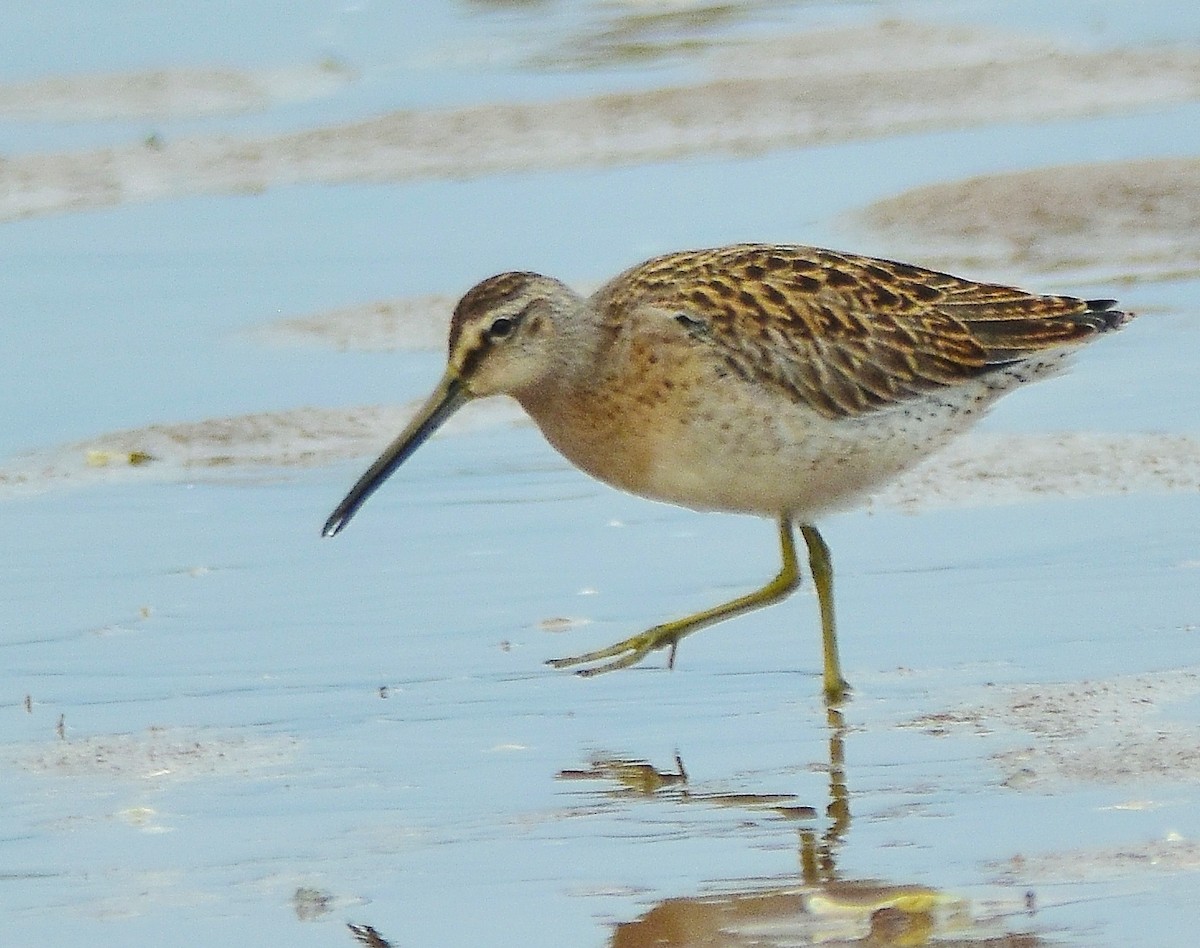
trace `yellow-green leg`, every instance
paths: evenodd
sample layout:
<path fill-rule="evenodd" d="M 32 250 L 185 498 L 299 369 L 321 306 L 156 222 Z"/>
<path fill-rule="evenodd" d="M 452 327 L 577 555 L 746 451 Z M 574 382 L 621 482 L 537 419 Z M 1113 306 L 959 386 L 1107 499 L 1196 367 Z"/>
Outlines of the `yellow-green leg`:
<path fill-rule="evenodd" d="M 778 523 L 783 565 L 778 575 L 759 590 L 706 610 L 652 628 L 609 647 L 578 656 L 552 660 L 546 663 L 556 668 L 613 660 L 578 671 L 580 675 L 589 676 L 628 667 L 638 662 L 651 652 L 666 647 L 672 648 L 668 664 L 673 665 L 675 649 L 680 639 L 700 629 L 724 620 L 771 604 L 784 598 L 799 586 L 800 576 L 791 522 L 785 517 Z M 805 536 L 810 548 L 810 561 L 812 556 L 812 543 L 807 531 L 811 531 L 820 540 L 814 528 L 804 526 Z M 828 663 L 829 649 L 827 644 L 826 655 L 826 689 L 828 693 L 829 672 Z M 832 636 L 832 607 L 831 603 L 829 635 Z M 836 644 L 832 652 L 836 666 Z M 826 549 L 825 562 L 828 567 L 828 553 Z"/>
<path fill-rule="evenodd" d="M 818 599 L 822 630 L 823 652 L 823 688 L 826 700 L 832 704 L 837 704 L 846 697 L 849 687 L 841 672 L 836 635 L 833 590 L 833 572 L 829 549 L 816 527 L 810 524 L 802 524 L 800 528 L 809 552 L 809 560 Z"/>

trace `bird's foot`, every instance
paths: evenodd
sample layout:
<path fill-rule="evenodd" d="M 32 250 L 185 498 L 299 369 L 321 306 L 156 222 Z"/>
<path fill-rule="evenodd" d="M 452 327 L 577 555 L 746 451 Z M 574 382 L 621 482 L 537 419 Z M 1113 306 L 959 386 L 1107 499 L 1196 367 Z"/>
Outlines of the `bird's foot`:
<path fill-rule="evenodd" d="M 827 705 L 832 709 L 839 707 L 849 699 L 851 690 L 849 683 L 838 674 L 826 670 L 823 685 L 823 694 Z"/>
<path fill-rule="evenodd" d="M 676 649 L 680 635 L 675 623 L 667 623 L 652 628 L 608 647 L 577 656 L 548 660 L 546 664 L 559 669 L 580 665 L 590 665 L 591 667 L 576 669 L 575 673 L 584 677 L 588 677 L 629 667 L 641 661 L 652 651 L 667 647 L 671 649 L 667 667 L 673 667 Z"/>

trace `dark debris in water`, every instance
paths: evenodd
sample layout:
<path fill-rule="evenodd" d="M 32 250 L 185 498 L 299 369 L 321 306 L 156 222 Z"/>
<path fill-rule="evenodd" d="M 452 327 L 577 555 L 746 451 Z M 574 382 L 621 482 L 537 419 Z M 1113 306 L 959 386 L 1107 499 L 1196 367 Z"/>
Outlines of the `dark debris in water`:
<path fill-rule="evenodd" d="M 369 948 L 393 948 L 393 943 L 384 938 L 373 926 L 364 924 L 347 923 L 347 927 L 358 943 Z"/>

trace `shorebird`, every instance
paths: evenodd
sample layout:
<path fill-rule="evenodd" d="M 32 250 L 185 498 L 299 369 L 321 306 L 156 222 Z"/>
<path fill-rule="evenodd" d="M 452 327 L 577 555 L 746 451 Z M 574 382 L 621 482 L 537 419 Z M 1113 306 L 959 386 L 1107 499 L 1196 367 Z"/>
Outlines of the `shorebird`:
<path fill-rule="evenodd" d="M 513 395 L 555 448 L 576 466 L 610 485 L 642 496 L 691 508 L 768 516 L 777 522 L 783 563 L 778 575 L 754 592 L 629 637 L 613 646 L 548 663 L 588 675 L 630 666 L 656 649 L 669 648 L 672 666 L 679 640 L 698 629 L 783 599 L 800 584 L 793 525 L 803 535 L 818 597 L 823 642 L 823 691 L 834 704 L 848 692 L 838 657 L 830 554 L 815 524 L 824 514 L 852 507 L 881 484 L 930 455 L 971 425 L 1006 391 L 1055 372 L 1076 348 L 1129 320 L 1111 301 L 1033 294 L 1008 286 L 975 282 L 917 266 L 799 245 L 740 244 L 662 255 L 628 269 L 585 298 L 554 278 L 531 272 L 507 272 L 483 280 L 464 295 L 453 312 L 446 372 L 411 422 L 355 484 L 324 525 L 324 536 L 337 535 L 371 493 L 456 410 L 474 397 Z"/>

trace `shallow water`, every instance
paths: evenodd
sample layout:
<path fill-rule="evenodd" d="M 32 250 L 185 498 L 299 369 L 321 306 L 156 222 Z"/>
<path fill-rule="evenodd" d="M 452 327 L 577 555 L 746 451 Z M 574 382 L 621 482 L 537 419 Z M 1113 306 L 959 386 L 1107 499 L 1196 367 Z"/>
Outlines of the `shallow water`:
<path fill-rule="evenodd" d="M 895 237 L 863 230 L 862 208 L 908 189 L 978 175 L 1077 162 L 1198 154 L 1197 96 L 1110 114 L 958 125 L 737 156 L 717 152 L 615 167 L 527 170 L 460 180 L 284 185 L 63 212 L 0 224 L 8 318 L 0 360 L 0 493 L 9 541 L 0 545 L 0 839 L 0 902 L 9 944 L 142 945 L 187 935 L 192 944 L 354 945 L 347 923 L 370 926 L 395 945 L 845 944 L 874 934 L 885 943 L 1190 945 L 1200 851 L 1198 818 L 1200 535 L 1192 453 L 1140 458 L 1127 495 L 1085 484 L 902 511 L 894 498 L 822 525 L 836 560 L 844 668 L 856 691 L 837 721 L 821 705 L 815 599 L 810 593 L 688 639 L 672 673 L 660 661 L 586 682 L 541 664 L 751 588 L 777 569 L 773 527 L 752 519 L 690 513 L 615 493 L 570 469 L 533 430 L 500 411 L 428 445 L 335 543 L 318 540 L 319 524 L 362 468 L 378 417 L 346 442 L 288 411 L 410 401 L 440 372 L 442 353 L 285 345 L 270 335 L 278 321 L 386 299 L 455 294 L 483 275 L 509 267 L 544 269 L 585 287 L 658 250 L 744 239 L 800 240 L 902 254 Z M 119 8 L 101 24 L 64 9 L 57 44 L 35 44 L 51 21 L 13 20 L 3 79 L 12 84 L 69 72 L 236 64 L 252 72 L 336 61 L 353 77 L 320 98 L 287 98 L 241 114 L 72 122 L 0 118 L 6 156 L 120 146 L 149 136 L 260 136 L 352 121 L 389 109 L 532 101 L 696 82 L 738 40 L 891 17 L 965 22 L 1000 33 L 1020 28 L 1069 48 L 1200 42 L 1198 15 L 1169 4 L 1010 5 L 758 3 L 739 19 L 640 26 L 635 5 L 422 4 L 419 18 L 372 7 L 248 8 L 235 25 L 186 7 Z M 1119 336 L 1087 350 L 1070 374 L 1008 397 L 984 425 L 986 435 L 1196 435 L 1199 279 L 1185 272 L 1114 285 L 1033 270 L 1001 275 L 1093 296 L 1118 295 L 1143 316 Z M 161 439 L 147 465 L 86 453 L 109 433 L 202 421 L 203 461 L 188 465 Z M 284 412 L 283 441 L 312 434 L 313 457 L 281 456 L 218 424 L 253 412 Z M 1135 479 L 1158 464 L 1193 480 Z"/>

